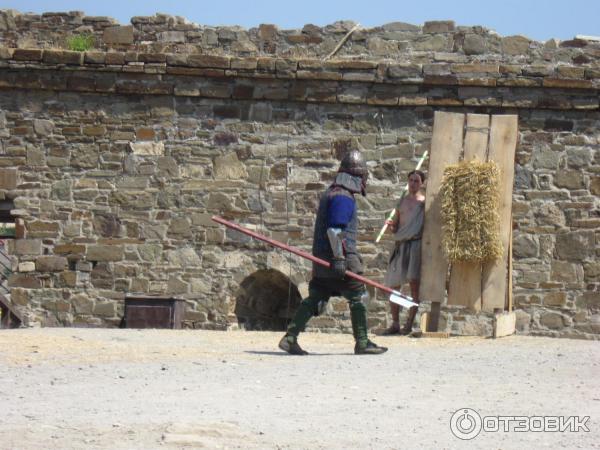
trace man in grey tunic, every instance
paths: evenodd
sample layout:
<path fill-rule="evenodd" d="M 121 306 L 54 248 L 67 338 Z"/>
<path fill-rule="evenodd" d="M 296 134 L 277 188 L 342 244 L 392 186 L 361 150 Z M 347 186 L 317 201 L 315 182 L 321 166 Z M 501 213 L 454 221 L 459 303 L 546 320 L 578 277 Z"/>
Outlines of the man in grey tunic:
<path fill-rule="evenodd" d="M 424 196 L 420 191 L 425 179 L 423 172 L 416 170 L 409 173 L 408 178 L 408 194 L 402 197 L 397 206 L 394 219 L 388 222 L 389 230 L 394 234 L 395 246 L 390 258 L 387 272 L 384 280 L 384 284 L 399 291 L 404 283 L 409 282 L 412 299 L 419 304 L 419 290 L 421 259 L 421 241 L 424 218 Z M 392 318 L 392 324 L 382 334 L 387 335 L 397 334 L 406 335 L 412 331 L 412 327 L 417 311 L 417 305 L 411 308 L 405 325 L 400 329 L 399 318 L 400 306 L 390 301 L 390 306 Z"/>

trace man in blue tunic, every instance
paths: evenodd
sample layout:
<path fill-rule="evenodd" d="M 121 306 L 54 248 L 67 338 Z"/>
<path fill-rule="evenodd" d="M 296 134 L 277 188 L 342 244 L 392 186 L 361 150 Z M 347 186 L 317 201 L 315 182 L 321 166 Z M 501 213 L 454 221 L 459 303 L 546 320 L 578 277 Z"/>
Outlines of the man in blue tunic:
<path fill-rule="evenodd" d="M 357 151 L 351 151 L 342 159 L 336 178 L 322 196 L 320 201 L 315 224 L 312 251 L 313 255 L 330 262 L 330 269 L 313 262 L 313 275 L 309 285 L 309 296 L 302 301 L 284 336 L 279 343 L 279 348 L 291 354 L 298 355 L 309 354 L 299 346 L 297 338 L 311 317 L 318 314 L 321 305 L 325 304 L 331 296 L 341 295 L 347 299 L 350 307 L 352 328 L 355 340 L 354 354 L 380 354 L 386 352 L 388 348 L 378 346 L 368 339 L 366 309 L 365 303 L 368 298 L 368 293 L 363 283 L 345 276 L 346 269 L 359 274 L 363 272 L 362 259 L 358 252 L 356 243 L 358 226 L 357 207 L 354 194 L 366 195 L 366 184 L 368 176 L 368 169 L 361 153 Z"/>

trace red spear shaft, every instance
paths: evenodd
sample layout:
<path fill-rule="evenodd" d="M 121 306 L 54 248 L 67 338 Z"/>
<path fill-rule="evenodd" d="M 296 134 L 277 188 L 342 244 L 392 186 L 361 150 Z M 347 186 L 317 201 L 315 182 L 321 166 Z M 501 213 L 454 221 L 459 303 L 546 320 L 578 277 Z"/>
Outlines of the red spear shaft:
<path fill-rule="evenodd" d="M 262 241 L 274 246 L 290 252 L 328 268 L 330 267 L 330 263 L 311 254 L 294 247 L 285 244 L 257 233 L 217 216 L 213 216 L 212 220 L 225 226 Z M 399 304 L 399 300 L 403 300 L 402 304 L 407 307 L 416 306 L 412 299 L 386 286 L 347 270 L 345 275 L 372 286 L 392 295 L 391 300 Z M 395 299 L 396 296 L 401 297 L 401 299 Z M 411 303 L 409 305 L 404 303 Z"/>

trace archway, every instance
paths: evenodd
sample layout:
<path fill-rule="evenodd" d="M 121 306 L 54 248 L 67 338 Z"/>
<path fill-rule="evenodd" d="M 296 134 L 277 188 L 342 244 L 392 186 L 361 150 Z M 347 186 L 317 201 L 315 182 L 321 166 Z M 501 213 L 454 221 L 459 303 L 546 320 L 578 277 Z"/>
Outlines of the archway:
<path fill-rule="evenodd" d="M 242 282 L 236 296 L 235 314 L 241 327 L 248 330 L 284 331 L 302 299 L 297 286 L 278 270 L 270 269 L 257 271 L 245 278 Z"/>

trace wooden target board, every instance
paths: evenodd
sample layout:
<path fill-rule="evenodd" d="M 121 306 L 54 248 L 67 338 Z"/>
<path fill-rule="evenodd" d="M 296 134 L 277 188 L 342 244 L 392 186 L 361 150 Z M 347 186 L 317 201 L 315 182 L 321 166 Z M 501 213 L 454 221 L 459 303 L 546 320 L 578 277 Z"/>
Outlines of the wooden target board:
<path fill-rule="evenodd" d="M 514 161 L 518 132 L 516 115 L 490 115 L 435 112 L 425 204 L 425 220 L 422 243 L 422 258 L 420 296 L 422 300 L 443 303 L 448 285 L 448 304 L 465 306 L 474 311 L 493 311 L 498 308 L 505 309 L 510 274 L 508 269 L 510 258 L 512 193 L 514 178 Z M 440 189 L 444 168 L 462 160 L 495 161 L 500 168 L 500 200 L 499 205 L 500 235 L 504 251 L 501 259 L 483 264 L 466 262 L 454 263 L 451 268 L 442 249 L 442 229 Z"/>

